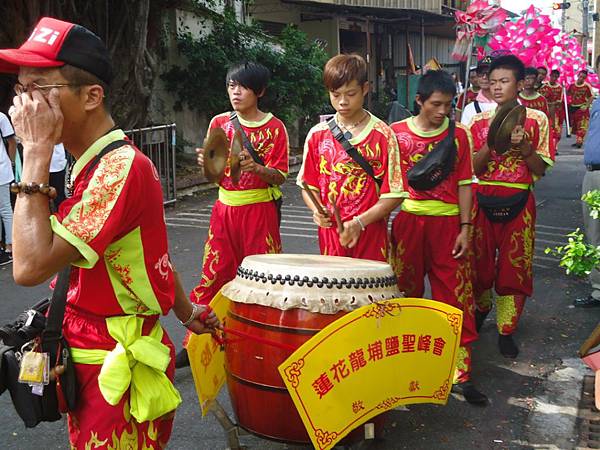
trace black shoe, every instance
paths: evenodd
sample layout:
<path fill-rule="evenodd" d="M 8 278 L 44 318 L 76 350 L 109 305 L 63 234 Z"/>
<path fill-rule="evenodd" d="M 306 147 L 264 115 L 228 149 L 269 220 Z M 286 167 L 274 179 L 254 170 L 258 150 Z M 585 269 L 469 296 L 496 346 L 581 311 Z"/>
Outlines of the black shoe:
<path fill-rule="evenodd" d="M 484 406 L 488 403 L 488 399 L 486 395 L 481 392 L 477 390 L 471 381 L 466 381 L 466 382 L 454 384 L 451 390 L 454 393 L 462 395 L 468 403 L 475 405 Z"/>
<path fill-rule="evenodd" d="M 577 148 L 578 148 L 579 144 L 575 143 L 574 143 L 570 145 L 572 146 L 570 147 Z"/>
<path fill-rule="evenodd" d="M 190 364 L 187 351 L 184 347 L 183 349 L 179 351 L 176 356 L 175 361 L 175 368 L 178 369 L 186 367 L 188 367 Z"/>
<path fill-rule="evenodd" d="M 583 298 L 578 298 L 572 302 L 575 307 L 587 308 L 600 306 L 600 300 L 599 300 L 595 298 L 591 295 L 587 296 L 589 297 Z"/>
<path fill-rule="evenodd" d="M 0 251 L 0 266 L 6 265 L 12 263 L 12 252 L 10 252 Z"/>
<path fill-rule="evenodd" d="M 500 352 L 504 357 L 511 358 L 516 358 L 519 352 L 519 350 L 511 335 L 499 335 L 498 343 Z"/>
<path fill-rule="evenodd" d="M 476 331 L 479 332 L 485 320 L 489 313 L 489 311 L 481 312 L 483 311 L 475 310 Z"/>

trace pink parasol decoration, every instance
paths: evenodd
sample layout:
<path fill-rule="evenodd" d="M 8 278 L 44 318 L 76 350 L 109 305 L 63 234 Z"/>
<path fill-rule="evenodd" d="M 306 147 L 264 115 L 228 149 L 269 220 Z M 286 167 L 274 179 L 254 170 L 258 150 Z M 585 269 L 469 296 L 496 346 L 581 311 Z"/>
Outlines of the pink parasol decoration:
<path fill-rule="evenodd" d="M 498 30 L 489 42 L 489 46 L 494 50 L 508 50 L 517 56 L 528 66 L 544 66 L 551 70 L 556 69 L 562 72 L 559 80 L 563 85 L 567 86 L 575 82 L 578 73 L 582 70 L 587 68 L 587 63 L 582 56 L 581 46 L 573 35 L 563 33 L 552 26 L 550 16 L 542 15 L 537 8 L 531 6 L 524 15 L 518 19 L 514 19 Z M 590 71 L 587 81 L 594 87 L 600 87 L 600 81 L 595 73 Z"/>
<path fill-rule="evenodd" d="M 488 0 L 475 0 L 464 12 L 456 10 L 455 14 L 457 33 L 457 37 L 452 55 L 453 58 L 459 61 L 466 61 L 471 49 L 471 44 L 479 48 L 486 46 L 491 35 L 503 24 L 507 17 L 506 11 L 496 5 L 490 4 Z"/>

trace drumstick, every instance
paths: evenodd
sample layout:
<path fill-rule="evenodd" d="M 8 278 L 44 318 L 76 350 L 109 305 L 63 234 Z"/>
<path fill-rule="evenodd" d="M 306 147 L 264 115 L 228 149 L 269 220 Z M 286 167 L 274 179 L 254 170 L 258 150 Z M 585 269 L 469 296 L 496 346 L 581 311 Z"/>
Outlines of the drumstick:
<path fill-rule="evenodd" d="M 311 202 L 315 207 L 319 213 L 320 214 L 326 216 L 328 215 L 321 204 L 320 203 L 314 193 L 309 187 L 306 182 L 303 181 L 302 184 L 303 189 L 306 191 Z"/>
<path fill-rule="evenodd" d="M 333 212 L 337 226 L 338 232 L 340 235 L 343 231 L 343 224 L 339 210 L 337 206 L 337 197 L 331 193 L 329 195 L 329 200 L 332 206 Z"/>

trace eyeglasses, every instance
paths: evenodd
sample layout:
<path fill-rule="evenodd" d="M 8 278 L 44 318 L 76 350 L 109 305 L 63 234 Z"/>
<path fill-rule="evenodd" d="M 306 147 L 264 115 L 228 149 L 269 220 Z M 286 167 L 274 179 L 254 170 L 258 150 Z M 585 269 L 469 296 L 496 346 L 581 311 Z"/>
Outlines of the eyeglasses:
<path fill-rule="evenodd" d="M 40 85 L 36 83 L 32 83 L 26 87 L 18 83 L 14 85 L 14 90 L 17 95 L 22 95 L 23 93 L 32 92 L 36 90 L 42 91 L 43 94 L 47 94 L 50 89 L 71 86 L 71 87 L 80 86 L 79 84 L 58 84 Z"/>

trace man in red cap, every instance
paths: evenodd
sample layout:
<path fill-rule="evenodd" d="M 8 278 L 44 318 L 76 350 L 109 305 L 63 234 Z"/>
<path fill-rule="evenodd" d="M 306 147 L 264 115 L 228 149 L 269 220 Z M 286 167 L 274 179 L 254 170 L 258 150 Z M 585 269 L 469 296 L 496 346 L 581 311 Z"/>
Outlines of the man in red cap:
<path fill-rule="evenodd" d="M 11 114 L 17 135 L 23 144 L 24 162 L 21 182 L 11 186 L 17 197 L 14 219 L 14 279 L 21 285 L 36 285 L 48 279 L 64 267 L 71 265 L 71 278 L 62 333 L 71 347 L 78 383 L 78 405 L 68 416 L 71 448 L 99 448 L 114 442 L 134 448 L 162 448 L 170 439 L 174 410 L 182 400 L 172 384 L 174 369 L 174 348 L 157 318 L 172 308 L 183 325 L 196 332 L 205 332 L 219 323 L 213 315 L 205 314 L 205 307 L 193 305 L 187 300 L 170 263 L 160 181 L 152 162 L 137 149 L 114 123 L 104 102 L 112 75 L 108 52 L 100 38 L 81 26 L 45 17 L 36 26 L 28 40 L 18 49 L 0 49 L 0 71 L 19 73 Z M 54 144 L 62 142 L 77 161 L 72 171 L 73 191 L 54 215 L 50 215 L 48 197 L 54 193 L 49 186 L 49 168 Z"/>

